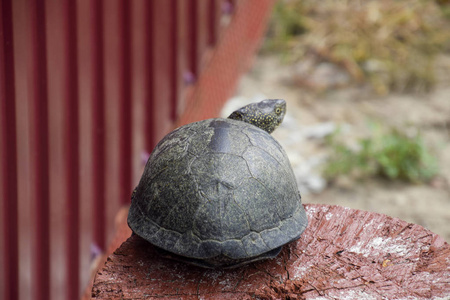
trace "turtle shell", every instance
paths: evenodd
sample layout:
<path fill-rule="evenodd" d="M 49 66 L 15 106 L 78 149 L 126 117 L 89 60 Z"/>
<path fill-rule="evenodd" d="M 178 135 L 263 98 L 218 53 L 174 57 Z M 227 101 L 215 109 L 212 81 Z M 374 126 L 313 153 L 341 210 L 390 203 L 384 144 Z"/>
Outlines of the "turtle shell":
<path fill-rule="evenodd" d="M 270 134 L 253 125 L 230 119 L 208 119 L 183 126 L 166 135 L 154 149 L 147 163 L 143 174 L 133 196 L 128 218 L 128 223 L 133 232 L 158 247 L 180 256 L 200 260 L 218 257 L 224 257 L 234 260 L 249 260 L 279 247 L 298 238 L 307 226 L 307 220 L 291 165 L 283 148 Z"/>

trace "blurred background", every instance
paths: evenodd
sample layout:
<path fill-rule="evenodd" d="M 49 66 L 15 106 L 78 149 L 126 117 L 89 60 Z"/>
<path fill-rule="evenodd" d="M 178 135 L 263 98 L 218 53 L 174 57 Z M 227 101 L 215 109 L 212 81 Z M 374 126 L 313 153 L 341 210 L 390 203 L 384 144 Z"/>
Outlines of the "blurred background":
<path fill-rule="evenodd" d="M 421 225 L 442 236 L 446 241 L 450 240 L 450 1 L 318 1 L 285 0 L 276 2 L 264 42 L 251 71 L 240 81 L 236 96 L 225 106 L 223 116 L 246 102 L 264 98 L 284 98 L 288 103 L 288 113 L 283 124 L 274 134 L 287 151 L 294 169 L 304 202 L 339 205 L 382 213 Z"/>
<path fill-rule="evenodd" d="M 257 0 L 76 0 L 0 0 L 0 233 L 0 299 L 69 299 L 90 298 L 89 282 L 99 265 L 130 233 L 125 221 L 132 189 L 137 184 L 148 156 L 156 143 L 169 131 L 183 124 L 220 115 L 225 117 L 236 108 L 266 98 L 284 98 L 289 106 L 283 125 L 273 133 L 289 154 L 304 202 L 339 205 L 382 213 L 424 226 L 450 242 L 450 1 L 389 0 L 369 1 Z"/>
<path fill-rule="evenodd" d="M 441 235 L 446 241 L 450 241 L 450 7 L 449 1 L 332 1 L 284 0 L 276 3 L 270 19 L 270 23 L 264 42 L 251 71 L 240 81 L 236 96 L 229 101 L 224 109 L 223 116 L 246 103 L 265 98 L 285 98 L 288 102 L 288 113 L 283 124 L 274 134 L 287 151 L 294 169 L 304 202 L 339 205 L 382 213 L 421 225 Z"/>

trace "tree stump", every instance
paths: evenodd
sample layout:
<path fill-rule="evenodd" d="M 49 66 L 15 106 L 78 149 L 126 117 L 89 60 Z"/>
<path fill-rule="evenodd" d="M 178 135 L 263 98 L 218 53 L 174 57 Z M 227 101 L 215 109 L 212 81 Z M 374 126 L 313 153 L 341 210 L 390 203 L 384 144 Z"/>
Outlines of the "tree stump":
<path fill-rule="evenodd" d="M 450 300 L 450 246 L 441 237 L 418 225 L 380 214 L 335 206 L 306 204 L 305 207 L 309 221 L 308 227 L 299 240 L 285 246 L 277 258 L 253 263 L 236 269 L 224 270 L 210 270 L 192 266 L 160 257 L 149 243 L 137 236 L 132 236 L 119 247 L 107 260 L 104 266 L 96 275 L 91 295 L 95 299 L 146 299 L 154 297 L 184 299 L 306 299 L 314 298 L 327 299 L 427 299 L 439 297 Z"/>

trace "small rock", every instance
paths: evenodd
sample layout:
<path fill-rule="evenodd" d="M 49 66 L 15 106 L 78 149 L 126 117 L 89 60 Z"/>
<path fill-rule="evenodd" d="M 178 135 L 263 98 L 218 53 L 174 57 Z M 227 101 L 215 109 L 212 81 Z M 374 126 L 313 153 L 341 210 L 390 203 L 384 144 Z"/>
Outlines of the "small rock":
<path fill-rule="evenodd" d="M 318 175 L 314 174 L 310 174 L 309 178 L 308 176 L 307 184 L 308 190 L 314 193 L 319 193 L 323 191 L 326 187 L 327 183 L 325 179 L 322 177 Z"/>

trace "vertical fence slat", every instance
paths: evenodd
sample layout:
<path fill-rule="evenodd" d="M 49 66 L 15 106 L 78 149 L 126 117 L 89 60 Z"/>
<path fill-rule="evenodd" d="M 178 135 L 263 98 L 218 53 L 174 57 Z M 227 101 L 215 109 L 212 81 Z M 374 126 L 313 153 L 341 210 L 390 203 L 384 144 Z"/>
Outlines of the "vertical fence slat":
<path fill-rule="evenodd" d="M 0 115 L 0 141 L 1 153 L 0 162 L 1 172 L 0 177 L 1 197 L 0 201 L 2 224 L 3 248 L 2 255 L 3 273 L 0 278 L 3 282 L 0 285 L 3 289 L 3 294 L 0 289 L 0 298 L 7 299 L 18 299 L 19 294 L 18 287 L 18 192 L 17 172 L 16 119 L 15 95 L 13 37 L 12 4 L 11 0 L 1 0 L 0 43 Z"/>
<path fill-rule="evenodd" d="M 219 34 L 220 27 L 221 11 L 221 7 L 222 1 L 220 0 L 211 0 L 209 3 L 209 9 L 208 7 L 209 12 L 208 14 L 209 18 L 208 23 L 209 32 L 208 39 L 208 45 L 210 46 L 214 46 L 217 42 Z"/>
<path fill-rule="evenodd" d="M 214 0 L 208 1 L 208 45 L 214 45 L 214 44 L 216 40 L 216 27 L 215 29 L 217 15 L 216 14 L 216 8 L 217 2 Z"/>
<path fill-rule="evenodd" d="M 130 202 L 131 190 L 131 151 L 132 147 L 131 134 L 132 121 L 131 116 L 132 101 L 131 84 L 132 80 L 131 59 L 131 21 L 130 17 L 131 9 L 130 7 L 131 3 L 127 0 L 121 0 L 120 5 L 120 30 L 119 34 L 121 39 L 120 45 L 121 49 L 120 64 L 120 95 L 119 102 L 120 110 L 119 145 L 120 149 L 119 156 L 119 180 L 120 187 L 119 200 L 121 204 L 126 204 Z"/>
<path fill-rule="evenodd" d="M 182 0 L 176 0 L 176 21 L 174 24 L 174 30 L 177 34 L 175 46 L 176 47 L 175 54 L 176 58 L 174 67 L 176 68 L 177 82 L 177 88 L 175 96 L 176 100 L 177 110 L 176 114 L 178 119 L 186 107 L 186 102 L 185 91 L 187 86 L 193 83 L 188 72 L 191 72 L 189 64 L 189 39 L 188 32 L 189 34 L 188 14 L 189 10 L 188 8 L 189 2 Z"/>
<path fill-rule="evenodd" d="M 197 72 L 200 74 L 205 63 L 205 58 L 206 50 L 208 46 L 208 42 L 210 33 L 210 26 L 209 22 L 210 18 L 209 14 L 211 13 L 209 9 L 212 2 L 211 0 L 209 1 L 197 1 L 197 29 L 196 27 L 197 33 L 197 54 L 196 52 L 197 58 Z"/>
<path fill-rule="evenodd" d="M 32 183 L 30 195 L 32 199 L 33 210 L 35 218 L 34 239 L 34 267 L 33 272 L 34 294 L 37 299 L 50 299 L 50 276 L 49 272 L 50 268 L 49 251 L 50 244 L 49 229 L 49 159 L 48 110 L 47 69 L 46 38 L 45 21 L 45 1 L 41 0 L 30 1 L 30 8 L 31 15 L 30 19 L 31 33 L 31 74 L 30 83 L 31 85 L 29 98 L 30 100 L 30 133 L 31 177 Z"/>
<path fill-rule="evenodd" d="M 93 67 L 92 71 L 93 85 L 92 103 L 93 131 L 93 160 L 92 169 L 94 185 L 93 186 L 94 201 L 93 208 L 93 226 L 94 246 L 104 250 L 106 245 L 106 229 L 105 225 L 106 221 L 105 184 L 105 176 L 104 172 L 105 168 L 105 97 L 104 74 L 104 41 L 103 34 L 104 28 L 103 21 L 103 0 L 92 0 L 92 29 L 93 33 L 92 37 Z"/>
<path fill-rule="evenodd" d="M 30 83 L 30 69 L 31 35 L 30 17 L 31 9 L 28 1 L 22 0 L 13 0 L 13 25 L 14 47 L 15 90 L 16 108 L 16 126 L 18 182 L 18 242 L 19 270 L 19 295 L 21 299 L 31 299 L 34 291 L 34 286 L 32 282 L 34 254 L 33 252 L 35 219 L 32 213 L 33 205 L 31 196 L 31 181 L 32 175 L 30 151 L 30 111 L 29 107 Z"/>
<path fill-rule="evenodd" d="M 155 86 L 154 81 L 154 59 L 153 61 L 154 50 L 153 43 L 155 34 L 154 33 L 154 24 L 153 20 L 154 12 L 154 1 L 145 1 L 144 17 L 145 23 L 145 43 L 144 45 L 145 51 L 144 63 L 146 67 L 145 76 L 145 101 L 144 105 L 145 115 L 144 119 L 145 151 L 151 152 L 156 143 L 155 139 L 156 123 L 154 118 L 150 117 L 154 106 L 154 101 L 153 94 Z"/>
<path fill-rule="evenodd" d="M 94 64 L 92 47 L 93 35 L 91 22 L 92 18 L 92 5 L 90 1 L 77 1 L 77 41 L 78 45 L 77 49 L 78 73 L 78 97 L 79 101 L 78 105 L 79 113 L 79 148 L 80 160 L 79 196 L 80 200 L 79 209 L 79 235 L 80 263 L 79 265 L 80 281 L 79 289 L 84 289 L 89 282 L 91 265 L 94 257 L 91 246 L 93 242 L 93 230 L 94 226 L 93 209 L 95 200 L 93 196 L 94 186 L 93 182 L 94 180 L 92 169 L 93 161 L 93 146 L 94 124 L 92 115 L 93 83 L 93 64 Z"/>
<path fill-rule="evenodd" d="M 144 123 L 147 118 L 144 107 L 146 95 L 145 91 L 146 87 L 145 74 L 146 74 L 145 57 L 146 56 L 145 49 L 146 32 L 145 27 L 146 22 L 145 17 L 145 6 L 148 1 L 142 0 L 138 0 L 132 2 L 131 11 L 131 37 L 132 45 L 131 52 L 132 58 L 131 63 L 132 77 L 133 79 L 131 83 L 132 87 L 132 93 L 133 102 L 131 114 L 132 116 L 132 139 L 132 179 L 131 177 L 132 188 L 137 185 L 143 168 L 143 154 L 145 147 Z M 130 199 L 130 194 L 127 198 Z"/>
<path fill-rule="evenodd" d="M 105 174 L 105 186 L 106 234 L 106 240 L 107 244 L 113 238 L 115 214 L 120 207 L 120 194 L 122 191 L 120 184 L 120 167 L 121 169 L 120 156 L 121 150 L 120 146 L 121 130 L 120 126 L 121 114 L 120 100 L 121 96 L 121 74 L 122 70 L 121 61 L 121 38 L 120 34 L 121 24 L 121 8 L 120 4 L 121 0 L 110 0 L 103 1 L 104 33 L 104 58 L 105 102 L 105 166 L 104 170 Z"/>
<path fill-rule="evenodd" d="M 156 120 L 156 140 L 161 139 L 173 126 L 172 114 L 174 111 L 172 105 L 174 91 L 172 90 L 174 77 L 173 70 L 174 59 L 171 48 L 173 39 L 174 23 L 172 17 L 172 1 L 155 1 L 155 8 L 153 18 L 155 34 L 153 44 L 154 51 L 153 55 L 154 65 L 154 80 L 155 84 L 153 93 L 154 103 L 150 116 Z"/>
<path fill-rule="evenodd" d="M 176 0 L 171 0 L 170 7 L 171 7 L 170 14 L 170 19 L 172 23 L 172 30 L 170 30 L 170 43 L 169 47 L 170 53 L 169 55 L 170 59 L 170 68 L 169 72 L 171 87 L 171 95 L 170 104 L 171 108 L 170 115 L 171 122 L 175 122 L 177 117 L 177 108 L 178 92 L 179 88 L 178 79 L 179 74 L 177 73 L 179 61 L 177 53 L 178 47 L 178 7 L 177 9 L 178 1 Z"/>
<path fill-rule="evenodd" d="M 158 140 L 164 136 L 173 124 L 172 116 L 176 113 L 176 108 L 172 107 L 173 95 L 176 92 L 172 90 L 175 77 L 173 74 L 174 68 L 173 64 L 174 56 L 171 47 L 174 37 L 171 32 L 175 30 L 172 10 L 174 2 L 170 1 L 147 1 L 146 5 L 145 16 L 146 23 L 145 60 L 146 70 L 146 101 L 145 105 L 146 115 L 145 128 L 146 140 L 146 151 L 150 152 L 153 148 Z"/>
<path fill-rule="evenodd" d="M 68 273 L 66 277 L 66 299 L 79 299 L 79 264 L 80 260 L 79 241 L 79 150 L 79 136 L 78 77 L 77 36 L 77 29 L 76 2 L 71 0 L 64 1 L 64 21 L 66 22 L 64 35 L 65 39 L 66 82 L 65 83 L 65 118 L 64 122 L 65 130 L 65 136 L 64 159 L 66 163 L 65 170 L 66 188 L 65 200 L 66 214 L 66 269 Z"/>
<path fill-rule="evenodd" d="M 188 27 L 189 30 L 188 34 L 189 38 L 189 68 L 194 76 L 197 78 L 199 74 L 198 75 L 199 70 L 198 66 L 199 64 L 197 55 L 198 49 L 198 32 L 197 28 L 198 20 L 198 5 L 197 0 L 190 0 L 188 10 L 189 17 L 188 18 L 189 22 Z"/>

